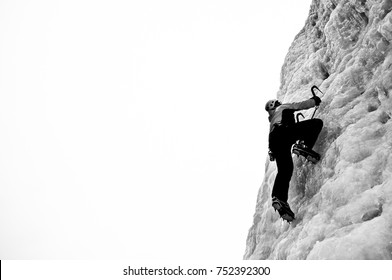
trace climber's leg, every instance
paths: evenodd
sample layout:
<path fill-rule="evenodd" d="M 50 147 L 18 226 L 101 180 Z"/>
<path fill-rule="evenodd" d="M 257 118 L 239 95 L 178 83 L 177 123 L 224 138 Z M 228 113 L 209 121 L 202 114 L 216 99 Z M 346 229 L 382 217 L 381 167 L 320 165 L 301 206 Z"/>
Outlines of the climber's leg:
<path fill-rule="evenodd" d="M 311 119 L 305 121 L 299 122 L 293 125 L 292 130 L 292 134 L 296 141 L 297 140 L 303 140 L 306 146 L 310 149 L 312 149 L 314 145 L 323 126 L 323 121 L 320 119 Z"/>
<path fill-rule="evenodd" d="M 277 150 L 278 151 L 273 151 L 275 156 L 276 156 L 276 160 L 278 172 L 275 179 L 272 192 L 272 197 L 276 197 L 282 201 L 287 202 L 288 196 L 289 185 L 293 171 L 293 163 L 291 153 L 291 145 L 286 145 Z"/>

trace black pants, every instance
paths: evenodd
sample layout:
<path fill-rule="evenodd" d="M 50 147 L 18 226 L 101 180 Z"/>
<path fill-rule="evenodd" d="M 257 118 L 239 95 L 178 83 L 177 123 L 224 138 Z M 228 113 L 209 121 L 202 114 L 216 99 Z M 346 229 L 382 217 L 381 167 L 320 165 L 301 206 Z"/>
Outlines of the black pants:
<path fill-rule="evenodd" d="M 296 123 L 288 127 L 276 127 L 269 136 L 269 146 L 276 159 L 278 172 L 276 176 L 272 192 L 272 197 L 276 197 L 283 201 L 287 202 L 288 196 L 289 185 L 294 168 L 291 153 L 291 146 L 298 140 L 303 140 L 305 144 L 311 149 L 314 145 L 323 126 L 322 120 L 318 119 L 312 119 Z"/>

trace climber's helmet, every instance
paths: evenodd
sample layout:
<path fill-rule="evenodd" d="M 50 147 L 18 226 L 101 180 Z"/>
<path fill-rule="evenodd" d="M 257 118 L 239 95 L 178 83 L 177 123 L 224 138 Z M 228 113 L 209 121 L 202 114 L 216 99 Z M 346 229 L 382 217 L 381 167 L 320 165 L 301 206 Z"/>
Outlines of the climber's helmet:
<path fill-rule="evenodd" d="M 275 109 L 277 107 L 281 105 L 282 104 L 278 101 L 280 100 L 273 99 L 275 100 L 270 100 L 266 103 L 265 108 L 266 111 L 268 112 Z"/>

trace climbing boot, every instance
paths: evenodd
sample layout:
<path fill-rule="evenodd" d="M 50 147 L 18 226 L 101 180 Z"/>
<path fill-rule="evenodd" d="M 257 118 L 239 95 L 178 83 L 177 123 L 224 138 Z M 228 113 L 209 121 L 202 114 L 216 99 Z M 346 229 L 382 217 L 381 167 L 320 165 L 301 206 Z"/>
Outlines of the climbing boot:
<path fill-rule="evenodd" d="M 285 220 L 290 223 L 291 222 L 295 219 L 295 215 L 294 214 L 290 208 L 288 203 L 281 200 L 275 197 L 273 197 L 272 200 L 272 205 L 276 212 L 277 210 L 279 214 L 283 220 Z"/>
<path fill-rule="evenodd" d="M 303 141 L 298 141 L 298 142 L 294 144 L 292 149 L 292 153 L 297 155 L 298 156 L 302 156 L 309 161 L 315 164 L 316 163 L 320 160 L 320 155 L 305 145 Z"/>

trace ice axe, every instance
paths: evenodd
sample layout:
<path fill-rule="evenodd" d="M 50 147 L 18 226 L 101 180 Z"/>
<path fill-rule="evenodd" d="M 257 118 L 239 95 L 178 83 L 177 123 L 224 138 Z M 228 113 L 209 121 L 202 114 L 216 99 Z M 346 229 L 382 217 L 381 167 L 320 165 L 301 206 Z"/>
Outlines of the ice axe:
<path fill-rule="evenodd" d="M 314 97 L 316 96 L 315 92 L 314 91 L 316 88 L 322 95 L 324 94 L 318 87 L 314 85 L 313 87 L 312 85 L 311 91 Z M 316 106 L 311 118 L 312 119 L 313 119 L 316 112 L 319 106 Z"/>
<path fill-rule="evenodd" d="M 313 91 L 316 89 L 323 94 L 323 93 L 318 87 L 314 85 L 313 87 L 312 85 L 311 91 L 314 97 L 315 96 L 316 96 L 315 92 Z M 296 120 L 298 124 L 299 121 L 299 117 L 305 118 L 303 114 L 301 113 L 300 113 L 296 115 Z M 318 109 L 319 106 L 316 106 L 311 118 L 312 119 L 313 119 L 317 109 Z"/>
<path fill-rule="evenodd" d="M 298 113 L 296 116 L 296 119 L 297 123 L 300 122 L 299 117 L 302 116 L 300 117 L 305 118 L 303 114 L 302 113 Z"/>

